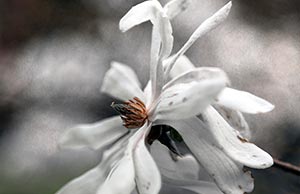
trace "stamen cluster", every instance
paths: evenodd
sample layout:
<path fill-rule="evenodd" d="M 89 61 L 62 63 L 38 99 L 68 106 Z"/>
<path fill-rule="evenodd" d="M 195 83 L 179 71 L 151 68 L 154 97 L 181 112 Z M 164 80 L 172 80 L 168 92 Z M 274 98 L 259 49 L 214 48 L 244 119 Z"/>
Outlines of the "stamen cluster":
<path fill-rule="evenodd" d="M 138 98 L 136 97 L 132 98 L 134 99 L 124 102 L 126 103 L 120 104 L 115 104 L 114 101 L 111 105 L 115 111 L 117 111 L 120 115 L 123 121 L 123 126 L 124 126 L 129 129 L 132 129 L 142 127 L 146 121 L 147 121 L 148 117 L 145 104 Z"/>

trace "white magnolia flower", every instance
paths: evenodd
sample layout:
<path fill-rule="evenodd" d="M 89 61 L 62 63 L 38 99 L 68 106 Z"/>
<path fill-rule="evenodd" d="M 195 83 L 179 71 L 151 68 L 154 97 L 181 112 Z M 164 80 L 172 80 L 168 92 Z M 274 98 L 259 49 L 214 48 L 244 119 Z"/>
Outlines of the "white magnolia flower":
<path fill-rule="evenodd" d="M 163 7 L 155 0 L 149 0 L 135 6 L 120 20 L 120 30 L 126 31 L 135 26 L 149 20 L 153 24 L 150 69 L 150 80 L 143 92 L 140 87 L 140 83 L 134 71 L 128 66 L 114 61 L 103 79 L 102 91 L 120 100 L 126 101 L 122 104 L 112 104 L 113 108 L 122 115 L 106 119 L 97 123 L 86 125 L 80 125 L 67 131 L 60 141 L 60 146 L 67 148 L 77 148 L 88 147 L 94 149 L 102 149 L 109 147 L 104 153 L 100 164 L 91 170 L 64 186 L 57 194 L 129 194 L 135 190 L 141 194 L 154 194 L 160 191 L 162 179 L 166 185 L 188 189 L 197 192 L 239 194 L 252 191 L 253 183 L 250 173 L 244 170 L 244 166 L 261 169 L 272 165 L 273 161 L 271 156 L 247 140 L 232 126 L 247 129 L 247 125 L 240 112 L 251 113 L 261 113 L 270 111 L 274 108 L 270 103 L 254 95 L 227 87 L 229 81 L 226 75 L 221 69 L 202 67 L 195 68 L 183 54 L 197 39 L 214 28 L 226 18 L 231 8 L 231 1 L 198 27 L 184 46 L 170 58 L 173 44 L 172 30 L 170 20 L 187 7 L 188 0 L 173 0 Z M 180 154 L 175 145 L 176 138 L 171 136 L 171 132 L 176 134 L 174 128 L 178 131 L 193 155 L 180 157 L 177 162 L 166 159 L 167 165 L 161 168 L 162 176 L 149 151 L 149 147 L 156 139 L 163 143 L 175 154 Z M 195 180 L 180 177 L 175 169 L 186 163 L 191 166 L 197 166 L 198 162 L 209 174 L 215 183 L 199 182 L 194 173 Z M 229 124 L 210 104 L 226 110 L 224 107 L 232 109 L 231 113 L 225 112 L 235 120 Z M 176 176 L 181 181 L 175 181 Z"/>

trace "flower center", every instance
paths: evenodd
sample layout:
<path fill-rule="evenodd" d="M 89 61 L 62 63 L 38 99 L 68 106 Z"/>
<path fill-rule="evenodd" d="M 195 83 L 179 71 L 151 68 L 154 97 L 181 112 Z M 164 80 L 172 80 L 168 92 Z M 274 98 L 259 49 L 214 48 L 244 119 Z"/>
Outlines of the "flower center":
<path fill-rule="evenodd" d="M 144 125 L 148 118 L 148 116 L 145 105 L 139 98 L 135 97 L 133 99 L 125 102 L 126 103 L 120 104 L 115 104 L 114 102 L 111 104 L 112 108 L 120 114 L 121 118 L 123 121 L 123 125 L 127 128 L 129 129 L 138 128 Z"/>

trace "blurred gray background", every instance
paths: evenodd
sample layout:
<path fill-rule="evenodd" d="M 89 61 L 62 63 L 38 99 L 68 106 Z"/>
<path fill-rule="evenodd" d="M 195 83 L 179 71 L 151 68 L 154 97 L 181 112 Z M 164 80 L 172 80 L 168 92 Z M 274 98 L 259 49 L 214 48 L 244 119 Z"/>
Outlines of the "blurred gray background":
<path fill-rule="evenodd" d="M 136 0 L 0 0 L 0 165 L 0 194 L 52 194 L 68 181 L 97 164 L 100 155 L 89 150 L 70 151 L 57 149 L 58 138 L 66 129 L 80 123 L 92 123 L 115 113 L 109 107 L 113 99 L 99 92 L 103 76 L 112 59 L 133 66 L 144 86 L 148 78 L 148 69 L 151 29 L 151 25 L 147 23 L 135 28 L 124 34 L 118 30 L 119 19 L 135 4 L 142 2 Z M 234 0 L 230 15 L 226 22 L 209 34 L 196 42 L 186 54 L 196 66 L 217 66 L 223 68 L 228 74 L 235 88 L 249 91 L 272 102 L 277 107 L 271 113 L 256 115 L 245 115 L 253 132 L 253 141 L 275 157 L 300 166 L 300 72 L 300 2 L 296 0 Z M 224 5 L 228 1 L 222 0 L 194 0 L 192 6 L 172 21 L 175 41 L 174 50 L 178 50 L 202 21 Z M 300 194 L 300 177 L 275 168 L 266 170 L 254 171 L 255 183 L 255 194 L 265 193 L 280 194 Z"/>

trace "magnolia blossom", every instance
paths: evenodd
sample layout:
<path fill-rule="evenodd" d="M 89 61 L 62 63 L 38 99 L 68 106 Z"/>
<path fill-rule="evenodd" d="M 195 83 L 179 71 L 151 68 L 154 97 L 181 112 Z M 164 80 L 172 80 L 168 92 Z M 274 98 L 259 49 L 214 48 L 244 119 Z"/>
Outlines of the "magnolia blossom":
<path fill-rule="evenodd" d="M 150 71 L 150 80 L 143 91 L 136 73 L 128 66 L 114 61 L 103 79 L 102 92 L 125 102 L 121 104 L 111 104 L 120 115 L 92 124 L 77 126 L 67 131 L 60 141 L 60 146 L 67 148 L 78 148 L 87 147 L 98 150 L 106 149 L 99 165 L 64 186 L 57 194 L 129 194 L 135 191 L 141 194 L 154 194 L 159 193 L 162 183 L 167 186 L 184 188 L 196 192 L 238 194 L 253 191 L 253 180 L 250 173 L 243 166 L 260 169 L 270 167 L 273 163 L 272 157 L 255 145 L 249 142 L 243 135 L 249 134 L 248 127 L 241 112 L 253 114 L 271 111 L 275 107 L 265 100 L 248 93 L 230 88 L 228 77 L 221 69 L 208 67 L 194 67 L 184 54 L 187 49 L 200 37 L 207 33 L 223 22 L 229 13 L 231 6 L 231 1 L 205 21 L 199 26 L 180 50 L 172 56 L 173 38 L 170 20 L 186 8 L 188 4 L 188 0 L 172 0 L 163 7 L 155 0 L 149 0 L 132 7 L 126 15 L 120 21 L 120 30 L 124 32 L 135 26 L 149 20 L 153 24 L 151 48 Z M 192 155 L 181 156 L 174 143 L 177 138 L 171 139 L 165 128 L 175 130 L 188 147 Z M 157 165 L 150 153 L 151 145 L 154 153 L 157 148 L 155 140 L 159 140 L 163 143 L 178 157 L 174 161 L 168 153 L 168 149 L 162 147 L 157 150 L 164 150 L 161 155 L 163 161 Z M 208 172 L 213 182 L 204 182 L 198 180 L 199 163 Z M 194 170 L 187 173 L 189 167 Z"/>

